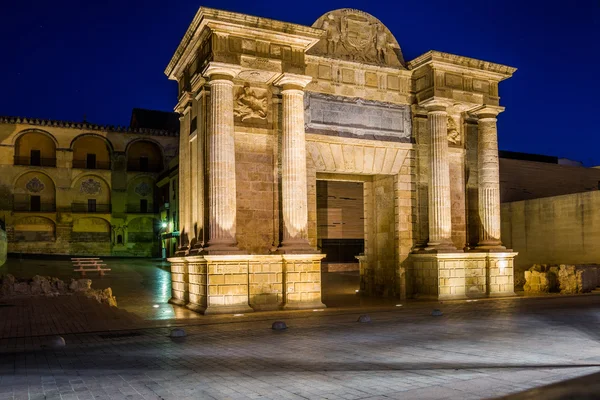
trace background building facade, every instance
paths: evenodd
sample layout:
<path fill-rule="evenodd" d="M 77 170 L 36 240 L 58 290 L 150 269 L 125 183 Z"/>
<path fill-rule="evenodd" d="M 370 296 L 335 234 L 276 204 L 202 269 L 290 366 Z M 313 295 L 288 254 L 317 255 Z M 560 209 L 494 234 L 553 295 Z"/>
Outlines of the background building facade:
<path fill-rule="evenodd" d="M 91 124 L 3 117 L 0 121 L 0 218 L 5 221 L 9 253 L 90 255 L 105 256 L 154 256 L 158 254 L 158 237 L 160 230 L 156 181 L 158 175 L 176 154 L 177 132 L 139 128 L 119 129 Z"/>

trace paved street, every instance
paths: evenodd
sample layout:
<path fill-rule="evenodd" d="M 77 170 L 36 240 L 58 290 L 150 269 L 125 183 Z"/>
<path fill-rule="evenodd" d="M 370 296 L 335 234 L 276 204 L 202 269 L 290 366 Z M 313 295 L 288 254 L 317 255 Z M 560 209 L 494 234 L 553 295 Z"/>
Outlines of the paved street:
<path fill-rule="evenodd" d="M 65 338 L 67 347 L 56 350 L 41 348 L 48 338 L 41 333 L 17 331 L 0 340 L 0 399 L 349 399 L 474 399 L 499 397 L 556 382 L 600 372 L 600 295 L 447 302 L 405 302 L 399 307 L 357 299 L 354 307 L 341 308 L 333 307 L 317 312 L 253 313 L 238 317 L 228 316 L 158 319 L 153 313 L 143 320 L 144 313 L 134 315 L 124 323 L 119 316 L 135 313 L 135 307 L 123 300 L 125 309 L 101 312 L 116 313 L 114 331 L 89 332 L 70 321 L 70 328 L 59 319 L 53 325 Z M 330 299 L 339 301 L 349 295 L 354 279 L 347 275 L 329 275 Z M 189 336 L 183 339 L 169 339 L 169 326 L 182 325 Z M 271 331 L 271 323 L 284 318 L 289 328 L 285 331 Z M 372 317 L 372 323 L 356 323 L 358 316 L 366 311 Z M 444 316 L 430 316 L 433 308 L 442 309 Z M 76 306 L 71 308 L 74 320 L 80 319 Z M 0 316 L 7 312 L 15 307 L 0 307 Z M 143 287 L 161 287 L 146 282 Z M 144 299 L 153 301 L 151 291 Z M 33 321 L 41 317 L 33 312 Z"/>

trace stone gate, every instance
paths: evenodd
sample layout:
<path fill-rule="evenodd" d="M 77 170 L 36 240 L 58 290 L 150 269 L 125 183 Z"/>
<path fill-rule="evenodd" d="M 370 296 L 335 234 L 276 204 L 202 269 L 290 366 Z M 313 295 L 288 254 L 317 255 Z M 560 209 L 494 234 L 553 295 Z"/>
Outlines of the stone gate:
<path fill-rule="evenodd" d="M 344 180 L 364 182 L 365 253 L 360 255 L 361 289 L 365 294 L 404 297 L 457 298 L 513 294 L 513 253 L 500 243 L 500 213 L 496 116 L 504 110 L 499 104 L 498 83 L 514 74 L 515 68 L 432 50 L 407 63 L 394 36 L 377 18 L 356 9 L 340 9 L 325 14 L 310 27 L 214 9 L 200 8 L 164 73 L 179 84 L 179 100 L 175 109 L 181 116 L 179 159 L 180 245 L 177 257 L 169 259 L 172 264 L 172 302 L 205 313 L 231 313 L 270 309 L 321 308 L 321 258 L 317 243 L 316 180 Z"/>

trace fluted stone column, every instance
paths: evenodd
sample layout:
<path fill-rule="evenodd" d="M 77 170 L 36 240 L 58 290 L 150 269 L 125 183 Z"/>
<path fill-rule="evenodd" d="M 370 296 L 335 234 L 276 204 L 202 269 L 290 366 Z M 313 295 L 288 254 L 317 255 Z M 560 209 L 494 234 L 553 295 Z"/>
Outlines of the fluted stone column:
<path fill-rule="evenodd" d="M 188 178 L 190 170 L 188 153 L 189 147 L 189 123 L 191 107 L 187 104 L 180 119 L 180 136 L 179 159 L 178 199 L 179 223 L 179 229 L 180 233 L 179 240 L 179 247 L 177 253 L 179 256 L 186 255 L 189 249 L 190 232 L 188 223 L 190 210 L 188 206 L 189 202 L 189 196 L 187 195 L 189 187 L 189 183 Z"/>
<path fill-rule="evenodd" d="M 499 164 L 498 147 L 496 117 L 499 110 L 483 110 L 477 113 L 478 119 L 478 209 L 480 220 L 480 227 L 479 242 L 477 248 L 482 250 L 491 249 L 505 249 L 501 242 L 500 186 L 499 183 Z"/>
<path fill-rule="evenodd" d="M 279 251 L 286 253 L 315 253 L 308 243 L 308 203 L 306 157 L 306 151 L 304 119 L 304 93 L 303 88 L 311 81 L 311 77 L 285 73 L 274 83 L 282 88 L 282 143 L 281 147 L 282 163 L 282 205 L 283 227 L 283 239 Z"/>
<path fill-rule="evenodd" d="M 447 131 L 447 121 L 448 115 L 446 109 L 443 105 L 431 105 L 427 107 L 428 113 L 428 122 L 430 134 L 430 151 L 429 155 L 430 161 L 428 200 L 429 234 L 428 246 L 425 250 L 456 250 L 451 239 L 452 228 L 451 221 L 451 201 L 448 144 Z"/>
<path fill-rule="evenodd" d="M 236 246 L 236 187 L 233 102 L 233 79 L 239 71 L 241 67 L 220 63 L 209 63 L 203 74 L 210 79 L 209 84 L 211 89 L 210 102 L 210 114 L 208 132 L 208 157 L 209 237 L 206 249 L 209 254 L 226 254 L 239 252 Z"/>

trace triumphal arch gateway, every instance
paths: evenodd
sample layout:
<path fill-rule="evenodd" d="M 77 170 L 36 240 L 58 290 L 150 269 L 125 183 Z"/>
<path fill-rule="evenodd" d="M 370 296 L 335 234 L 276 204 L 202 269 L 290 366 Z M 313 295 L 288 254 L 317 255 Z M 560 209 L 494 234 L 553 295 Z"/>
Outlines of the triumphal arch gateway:
<path fill-rule="evenodd" d="M 346 181 L 363 183 L 364 251 L 360 256 L 361 291 L 368 295 L 407 297 L 454 298 L 513 295 L 513 253 L 500 242 L 500 208 L 496 117 L 504 109 L 499 105 L 498 84 L 515 72 L 515 68 L 432 50 L 407 63 L 394 36 L 377 18 L 356 9 L 340 9 L 326 13 L 310 27 L 214 9 L 200 8 L 164 73 L 179 84 L 179 100 L 175 110 L 181 114 L 179 166 L 180 186 L 180 249 L 172 264 L 172 302 L 206 313 L 231 313 L 270 309 L 324 308 L 321 299 L 321 253 L 317 247 L 317 184 L 323 181 Z"/>

